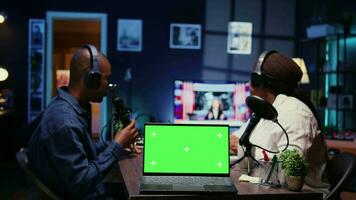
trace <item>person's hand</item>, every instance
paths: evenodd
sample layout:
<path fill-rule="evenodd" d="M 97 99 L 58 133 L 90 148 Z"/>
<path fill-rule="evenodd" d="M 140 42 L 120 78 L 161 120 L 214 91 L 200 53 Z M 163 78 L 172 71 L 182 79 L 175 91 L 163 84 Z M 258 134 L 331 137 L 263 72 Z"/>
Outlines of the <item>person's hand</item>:
<path fill-rule="evenodd" d="M 138 131 L 135 127 L 135 122 L 133 119 L 130 124 L 121 130 L 117 132 L 114 138 L 114 140 L 118 143 L 123 147 L 126 148 L 130 148 L 130 145 L 135 141 L 138 136 Z"/>
<path fill-rule="evenodd" d="M 230 135 L 230 141 L 229 148 L 231 153 L 237 154 L 238 152 L 239 139 L 238 137 L 234 135 Z"/>

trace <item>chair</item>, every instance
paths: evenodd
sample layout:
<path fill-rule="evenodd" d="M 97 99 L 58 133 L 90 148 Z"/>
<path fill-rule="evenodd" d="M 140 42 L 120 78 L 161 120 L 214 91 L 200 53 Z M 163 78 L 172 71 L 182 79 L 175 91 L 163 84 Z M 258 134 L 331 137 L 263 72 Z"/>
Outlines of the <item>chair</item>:
<path fill-rule="evenodd" d="M 350 179 L 352 176 L 353 171 L 356 170 L 356 160 L 354 155 L 350 153 L 342 153 L 338 154 L 327 162 L 326 166 L 326 170 L 328 178 L 330 184 L 329 193 L 325 196 L 324 200 L 329 200 L 340 199 L 340 193 L 346 188 L 349 183 Z"/>
<path fill-rule="evenodd" d="M 21 148 L 16 154 L 16 158 L 19 164 L 23 170 L 24 170 L 28 177 L 34 181 L 36 185 L 40 190 L 45 195 L 47 199 L 59 200 L 60 199 L 58 195 L 55 194 L 49 187 L 45 185 L 43 181 L 37 176 L 35 172 L 31 170 L 28 166 L 29 159 L 28 158 L 28 150 L 24 148 Z"/>

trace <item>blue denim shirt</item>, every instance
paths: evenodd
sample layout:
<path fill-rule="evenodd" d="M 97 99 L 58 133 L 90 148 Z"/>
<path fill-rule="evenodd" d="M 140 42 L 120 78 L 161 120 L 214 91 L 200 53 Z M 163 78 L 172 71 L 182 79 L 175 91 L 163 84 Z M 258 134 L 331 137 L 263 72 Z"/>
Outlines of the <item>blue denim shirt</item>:
<path fill-rule="evenodd" d="M 91 115 L 89 111 L 81 107 L 76 99 L 66 91 L 66 88 L 62 88 L 57 91 L 59 93 L 49 105 L 44 112 L 42 118 L 31 139 L 29 145 L 29 150 L 30 166 L 43 180 L 48 185 L 62 195 L 66 199 L 79 199 L 90 197 L 96 197 L 103 193 L 101 185 L 101 181 L 113 165 L 119 158 L 123 148 L 117 142 L 109 142 L 105 145 L 101 142 L 94 144 L 92 137 L 90 125 Z"/>

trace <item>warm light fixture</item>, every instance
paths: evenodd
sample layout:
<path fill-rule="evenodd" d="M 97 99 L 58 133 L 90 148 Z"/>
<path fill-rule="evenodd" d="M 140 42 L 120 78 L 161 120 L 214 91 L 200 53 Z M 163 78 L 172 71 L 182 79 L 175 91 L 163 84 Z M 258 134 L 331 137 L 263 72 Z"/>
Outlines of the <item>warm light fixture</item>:
<path fill-rule="evenodd" d="M 310 82 L 306 66 L 303 58 L 293 58 L 293 61 L 301 68 L 303 75 L 300 82 L 302 84 L 306 84 L 310 83 Z"/>
<path fill-rule="evenodd" d="M 0 68 L 0 81 L 4 81 L 8 78 L 8 74 L 9 75 L 7 70 L 5 68 L 1 67 Z"/>
<path fill-rule="evenodd" d="M 5 13 L 4 12 L 0 12 L 0 24 L 4 23 L 7 17 Z"/>

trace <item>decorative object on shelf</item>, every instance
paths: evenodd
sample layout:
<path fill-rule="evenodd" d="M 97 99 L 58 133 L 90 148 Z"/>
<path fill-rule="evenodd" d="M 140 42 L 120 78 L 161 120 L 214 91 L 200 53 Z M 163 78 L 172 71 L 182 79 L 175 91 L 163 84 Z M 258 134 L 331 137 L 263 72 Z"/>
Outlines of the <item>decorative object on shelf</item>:
<path fill-rule="evenodd" d="M 300 82 L 302 84 L 309 84 L 310 82 L 307 69 L 303 58 L 293 58 L 293 61 L 300 67 L 302 72 L 303 72 L 303 75 Z"/>
<path fill-rule="evenodd" d="M 350 13 L 345 12 L 344 14 L 343 12 L 343 16 L 341 20 L 341 23 L 343 27 L 344 35 L 347 35 L 351 33 L 351 27 L 353 20 L 353 15 Z"/>
<path fill-rule="evenodd" d="M 28 52 L 28 118 L 28 122 L 32 121 L 44 108 L 44 56 L 44 52 L 45 43 L 44 45 L 45 25 L 45 20 L 41 19 L 29 19 L 29 29 Z"/>
<path fill-rule="evenodd" d="M 283 168 L 286 176 L 286 180 L 287 188 L 292 191 L 301 191 L 301 189 L 304 183 L 304 178 L 306 174 L 306 170 L 307 164 L 305 160 L 299 153 L 296 149 L 292 150 L 287 149 L 286 151 L 282 152 L 280 156 L 280 160 L 282 161 L 282 170 Z"/>
<path fill-rule="evenodd" d="M 7 81 L 9 74 L 5 66 L 0 66 L 0 111 L 2 111 L 6 110 L 10 108 L 12 108 L 12 93 L 11 89 L 4 89 L 7 87 L 4 84 L 5 81 Z"/>
<path fill-rule="evenodd" d="M 315 25 L 312 25 L 307 28 L 307 37 L 309 38 L 313 38 L 324 37 L 328 35 L 335 34 L 336 32 L 335 27 L 330 24 L 319 24 Z"/>

